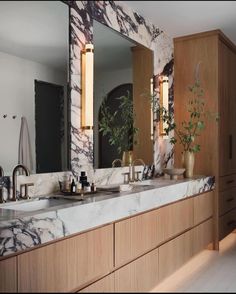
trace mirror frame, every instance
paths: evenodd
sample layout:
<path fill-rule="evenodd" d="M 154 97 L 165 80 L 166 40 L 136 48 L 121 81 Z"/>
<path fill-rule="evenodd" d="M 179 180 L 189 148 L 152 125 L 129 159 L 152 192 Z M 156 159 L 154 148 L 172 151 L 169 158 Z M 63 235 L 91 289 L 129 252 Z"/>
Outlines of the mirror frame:
<path fill-rule="evenodd" d="M 86 43 L 93 43 L 93 19 L 104 25 L 116 31 L 122 35 L 154 51 L 154 83 L 156 90 L 158 87 L 158 77 L 166 74 L 169 78 L 169 106 L 173 112 L 173 40 L 164 32 L 146 20 L 139 14 L 135 12 L 124 3 L 119 1 L 62 1 L 70 5 L 70 77 L 71 109 L 71 146 L 70 151 L 71 169 L 74 174 L 78 174 L 82 167 L 93 169 L 93 130 L 81 130 L 81 53 Z M 165 166 L 173 164 L 173 149 L 168 140 L 162 139 L 158 133 L 158 127 L 156 127 L 154 132 L 153 149 L 153 161 L 157 170 Z"/>

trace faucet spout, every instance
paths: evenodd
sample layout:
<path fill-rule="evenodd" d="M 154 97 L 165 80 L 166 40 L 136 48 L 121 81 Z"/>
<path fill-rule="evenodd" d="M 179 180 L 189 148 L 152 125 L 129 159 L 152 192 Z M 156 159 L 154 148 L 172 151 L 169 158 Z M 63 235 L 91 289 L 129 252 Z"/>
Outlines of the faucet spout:
<path fill-rule="evenodd" d="M 136 180 L 135 177 L 135 163 L 136 163 L 140 162 L 143 166 L 144 167 L 145 167 L 145 163 L 144 162 L 141 158 L 136 158 L 138 159 L 135 159 L 132 163 L 130 171 L 130 181 L 133 182 Z"/>
<path fill-rule="evenodd" d="M 25 175 L 28 176 L 30 175 L 30 173 L 28 169 L 24 165 L 20 164 L 18 164 L 18 166 L 17 164 L 13 170 L 12 176 L 13 184 L 13 188 L 12 199 L 10 200 L 15 201 L 17 200 L 16 196 L 17 184 L 17 172 L 19 169 L 23 169 L 25 171 Z"/>
<path fill-rule="evenodd" d="M 116 162 L 120 162 L 120 165 L 122 168 L 123 164 L 121 159 L 115 159 L 114 161 L 113 159 L 112 166 L 113 167 L 115 167 Z"/>

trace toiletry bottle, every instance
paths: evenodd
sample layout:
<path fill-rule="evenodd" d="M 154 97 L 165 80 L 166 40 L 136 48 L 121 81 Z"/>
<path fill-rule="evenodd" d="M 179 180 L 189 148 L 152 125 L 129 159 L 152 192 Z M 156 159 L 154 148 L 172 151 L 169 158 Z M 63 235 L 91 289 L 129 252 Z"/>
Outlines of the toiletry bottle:
<path fill-rule="evenodd" d="M 85 171 L 81 171 L 80 180 L 81 185 L 82 183 L 82 189 L 84 189 L 84 187 L 87 182 L 87 177 Z"/>
<path fill-rule="evenodd" d="M 76 187 L 74 179 L 74 177 L 71 184 L 71 193 L 75 193 L 76 191 Z"/>
<path fill-rule="evenodd" d="M 90 182 L 86 182 L 84 185 L 84 192 L 91 192 L 91 187 L 89 183 Z"/>
<path fill-rule="evenodd" d="M 96 192 L 96 187 L 94 183 L 92 183 L 91 188 L 91 192 Z"/>

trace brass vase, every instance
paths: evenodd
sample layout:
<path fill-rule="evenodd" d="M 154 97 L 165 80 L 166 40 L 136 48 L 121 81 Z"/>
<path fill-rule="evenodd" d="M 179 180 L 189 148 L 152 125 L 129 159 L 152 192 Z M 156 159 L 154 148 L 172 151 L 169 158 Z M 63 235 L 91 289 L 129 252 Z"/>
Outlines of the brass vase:
<path fill-rule="evenodd" d="M 195 157 L 193 152 L 189 151 L 184 151 L 183 158 L 183 167 L 185 168 L 184 177 L 187 178 L 192 178 L 193 176 L 194 163 Z"/>
<path fill-rule="evenodd" d="M 125 166 L 130 166 L 128 165 L 132 164 L 133 160 L 133 151 L 131 150 L 127 150 L 129 151 L 123 151 L 122 160 L 122 165 Z"/>

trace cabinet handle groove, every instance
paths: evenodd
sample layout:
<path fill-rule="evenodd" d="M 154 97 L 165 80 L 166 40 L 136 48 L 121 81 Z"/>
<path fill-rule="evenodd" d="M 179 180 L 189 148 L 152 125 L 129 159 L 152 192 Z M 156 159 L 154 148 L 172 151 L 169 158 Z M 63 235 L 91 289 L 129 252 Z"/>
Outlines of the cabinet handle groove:
<path fill-rule="evenodd" d="M 234 220 L 227 222 L 228 227 L 229 226 L 236 225 L 236 221 Z"/>
<path fill-rule="evenodd" d="M 225 183 L 230 184 L 234 182 L 234 180 L 229 180 Z"/>
<path fill-rule="evenodd" d="M 232 198 L 229 198 L 225 201 L 230 202 L 234 200 L 234 197 L 230 197 Z"/>

